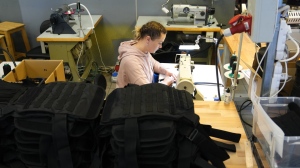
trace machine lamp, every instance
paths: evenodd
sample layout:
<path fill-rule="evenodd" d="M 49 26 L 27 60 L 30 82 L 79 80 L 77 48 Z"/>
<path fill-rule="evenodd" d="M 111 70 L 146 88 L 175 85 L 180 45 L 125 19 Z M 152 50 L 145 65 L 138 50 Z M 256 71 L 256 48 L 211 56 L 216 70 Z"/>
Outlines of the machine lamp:
<path fill-rule="evenodd" d="M 165 7 L 162 7 L 162 11 L 167 14 L 167 13 L 171 12 Z"/>
<path fill-rule="evenodd" d="M 169 0 L 167 0 L 167 2 L 162 5 L 162 11 L 167 14 L 170 12 L 170 11 L 164 6 L 168 4 Z"/>
<path fill-rule="evenodd" d="M 199 50 L 200 48 L 201 47 L 197 44 L 193 45 L 181 45 L 179 46 L 179 50 Z"/>

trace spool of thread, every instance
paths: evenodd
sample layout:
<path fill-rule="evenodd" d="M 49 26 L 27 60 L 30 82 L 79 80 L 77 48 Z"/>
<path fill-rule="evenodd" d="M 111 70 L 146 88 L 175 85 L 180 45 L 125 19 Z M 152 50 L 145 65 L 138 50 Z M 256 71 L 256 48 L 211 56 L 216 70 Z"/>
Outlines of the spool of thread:
<path fill-rule="evenodd" d="M 237 62 L 237 56 L 236 55 L 232 55 L 230 59 L 230 67 L 233 67 L 233 64 L 236 60 Z"/>
<path fill-rule="evenodd" d="M 4 64 L 3 68 L 4 76 L 6 76 L 11 70 L 11 66 L 8 64 Z"/>
<path fill-rule="evenodd" d="M 232 73 L 233 75 L 236 69 L 236 63 L 235 61 L 232 65 Z"/>
<path fill-rule="evenodd" d="M 231 100 L 231 97 L 230 90 L 228 87 L 225 92 L 225 96 L 224 101 L 225 104 L 229 104 Z"/>

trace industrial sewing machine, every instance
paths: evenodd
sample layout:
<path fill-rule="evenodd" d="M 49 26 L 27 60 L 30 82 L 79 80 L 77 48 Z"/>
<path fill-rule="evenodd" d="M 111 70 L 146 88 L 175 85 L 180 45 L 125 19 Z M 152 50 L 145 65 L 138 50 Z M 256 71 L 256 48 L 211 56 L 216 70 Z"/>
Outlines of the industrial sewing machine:
<path fill-rule="evenodd" d="M 55 10 L 50 16 L 50 21 L 52 28 L 53 35 L 54 34 L 76 34 L 76 33 L 71 27 L 69 24 L 69 20 L 74 20 L 72 14 L 74 14 L 74 12 L 72 8 L 71 8 L 67 5 L 63 5 Z"/>
<path fill-rule="evenodd" d="M 189 54 L 178 54 L 175 56 L 180 56 L 180 58 L 178 66 L 179 72 L 176 83 L 176 89 L 181 90 L 185 90 L 191 94 L 192 94 L 195 99 L 198 100 L 204 100 L 204 97 L 200 92 L 195 86 L 192 77 L 192 72 L 194 68 L 194 63 L 195 62 L 191 61 L 191 58 Z"/>
<path fill-rule="evenodd" d="M 208 17 L 213 14 L 214 14 L 214 8 L 210 8 L 205 6 L 201 6 L 185 4 L 173 4 L 172 7 L 171 12 L 172 10 L 172 16 L 171 16 L 173 20 L 168 22 L 168 24 L 186 25 L 192 25 L 203 26 L 207 24 Z"/>

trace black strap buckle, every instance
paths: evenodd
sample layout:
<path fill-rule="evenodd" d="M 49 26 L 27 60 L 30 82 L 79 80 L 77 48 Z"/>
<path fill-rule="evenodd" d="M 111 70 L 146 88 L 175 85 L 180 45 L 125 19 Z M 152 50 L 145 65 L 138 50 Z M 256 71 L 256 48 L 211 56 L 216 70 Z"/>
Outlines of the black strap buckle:
<path fill-rule="evenodd" d="M 196 130 L 195 128 L 190 134 L 190 135 L 186 137 L 191 141 L 193 141 L 196 136 L 197 136 L 198 132 L 197 128 Z"/>

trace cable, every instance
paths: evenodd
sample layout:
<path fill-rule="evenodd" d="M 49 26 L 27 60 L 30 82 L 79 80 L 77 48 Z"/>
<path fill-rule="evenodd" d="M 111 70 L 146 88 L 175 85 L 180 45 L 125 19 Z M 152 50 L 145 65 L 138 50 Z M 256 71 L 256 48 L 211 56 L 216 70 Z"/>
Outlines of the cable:
<path fill-rule="evenodd" d="M 13 63 L 15 67 L 17 66 L 13 57 L 6 49 L 3 49 L 0 45 L 0 50 L 2 50 L 8 54 Z"/>
<path fill-rule="evenodd" d="M 275 93 L 271 96 L 269 97 L 273 97 L 277 96 L 280 91 L 284 88 L 287 81 L 287 78 L 285 78 L 284 82 L 281 88 Z M 285 70 L 287 74 L 288 69 L 287 68 L 287 62 L 284 62 L 285 66 Z"/>
<path fill-rule="evenodd" d="M 220 53 L 219 47 L 217 48 L 218 52 L 217 50 L 217 56 L 219 57 L 217 57 L 219 61 L 219 65 L 222 65 Z M 220 72 L 223 76 L 224 72 L 222 66 L 220 66 Z M 227 83 L 224 81 L 222 77 L 221 76 L 222 82 L 223 84 Z M 224 87 L 225 86 L 223 86 L 223 87 Z"/>
<path fill-rule="evenodd" d="M 194 82 L 194 85 L 217 85 L 217 83 L 209 82 Z M 222 84 L 220 84 L 218 85 L 224 87 L 224 85 Z"/>
<path fill-rule="evenodd" d="M 216 45 L 215 48 L 216 46 L 215 51 L 215 57 L 216 55 L 215 61 L 216 75 L 217 80 L 217 84 L 219 87 L 219 82 L 218 67 L 218 61 L 217 57 L 218 47 L 220 42 L 224 36 L 224 34 L 222 34 L 217 41 Z M 218 87 L 217 86 L 218 92 L 219 101 L 221 101 L 220 88 Z"/>
<path fill-rule="evenodd" d="M 96 40 L 97 46 L 99 53 L 99 55 L 101 62 L 105 69 L 106 69 L 106 67 L 103 61 L 101 52 L 98 41 L 96 35 L 96 33 L 93 29 L 93 33 L 94 35 Z"/>
<path fill-rule="evenodd" d="M 297 56 L 298 58 L 299 50 L 299 45 L 289 33 L 287 35 L 291 41 L 295 44 L 297 49 L 295 55 L 287 59 L 283 60 L 277 60 L 280 62 L 284 62 L 285 68 L 285 73 L 288 74 L 287 62 L 292 60 L 296 58 Z M 269 97 L 274 97 L 278 95 L 280 91 L 284 88 L 287 81 L 287 78 L 285 78 L 284 82 L 281 88 L 275 93 L 271 96 Z"/>
<path fill-rule="evenodd" d="M 82 79 L 79 72 L 79 67 L 78 69 L 79 65 L 79 61 L 81 57 L 83 54 L 84 47 L 83 42 L 83 40 L 81 44 L 81 49 L 79 54 L 77 60 L 76 66 L 79 78 L 84 81 L 86 79 Z"/>
<path fill-rule="evenodd" d="M 239 111 L 238 111 L 240 115 L 240 117 L 243 123 L 249 126 L 250 127 L 252 127 L 252 125 L 248 123 L 243 119 L 242 114 L 241 112 L 251 104 L 252 104 L 251 100 L 247 100 L 245 101 L 244 101 L 240 107 Z M 244 108 L 243 105 L 247 102 L 250 102 L 246 105 L 245 106 Z"/>
<path fill-rule="evenodd" d="M 255 52 L 257 64 L 259 61 L 257 50 L 257 47 L 259 47 L 255 42 L 254 46 L 255 44 Z M 260 65 L 259 67 L 262 72 L 263 72 L 263 69 Z"/>
<path fill-rule="evenodd" d="M 164 7 L 167 3 L 168 5 L 169 0 L 166 0 L 168 1 L 161 6 Z"/>
<path fill-rule="evenodd" d="M 278 12 L 282 12 L 283 11 L 282 17 L 283 15 L 283 17 L 287 16 L 288 12 L 290 8 L 290 6 L 289 5 L 285 5 L 285 6 L 279 8 L 278 11 Z"/>
<path fill-rule="evenodd" d="M 252 87 L 253 87 L 255 77 L 256 77 L 258 73 L 257 73 L 259 69 L 259 68 L 261 65 L 265 57 L 267 52 L 269 49 L 270 45 L 267 46 L 269 47 L 267 47 L 265 52 L 263 56 L 260 61 L 259 60 L 258 66 L 253 76 L 251 83 L 252 83 Z M 252 93 L 255 93 L 256 93 L 256 90 L 255 90 L 252 92 L 252 89 L 251 87 L 250 98 L 252 98 Z M 255 94 L 254 94 L 255 98 L 259 97 Z"/>
<path fill-rule="evenodd" d="M 287 59 L 283 60 L 277 60 L 280 62 L 287 62 L 292 60 L 296 58 L 297 56 L 298 58 L 299 50 L 299 45 L 290 34 L 287 34 L 289 38 L 296 46 L 296 51 L 295 55 Z"/>
<path fill-rule="evenodd" d="M 92 23 L 92 29 L 97 45 L 97 49 L 98 47 L 99 54 L 101 61 L 101 62 L 106 70 L 106 67 L 103 61 L 101 52 L 97 38 L 96 33 L 94 29 L 94 23 L 90 13 L 88 9 L 82 4 L 79 4 L 84 7 L 89 15 Z M 73 4 L 69 4 L 68 6 L 75 5 L 78 3 L 71 3 Z"/>
<path fill-rule="evenodd" d="M 86 10 L 91 20 L 92 24 L 91 30 L 92 29 L 94 29 L 94 24 L 93 20 L 89 11 L 84 5 L 80 3 L 80 6 L 83 6 Z M 72 3 L 67 6 L 77 5 L 77 3 Z"/>

